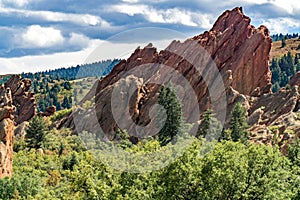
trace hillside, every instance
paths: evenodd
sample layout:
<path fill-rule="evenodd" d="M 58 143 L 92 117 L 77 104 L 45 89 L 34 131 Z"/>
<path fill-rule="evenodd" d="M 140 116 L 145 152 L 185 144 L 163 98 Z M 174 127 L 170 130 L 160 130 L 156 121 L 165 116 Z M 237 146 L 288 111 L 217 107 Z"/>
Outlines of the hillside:
<path fill-rule="evenodd" d="M 280 58 L 281 57 L 289 52 L 291 52 L 294 57 L 296 54 L 300 54 L 300 37 L 296 37 L 298 38 L 286 39 L 286 46 L 284 47 L 282 47 L 282 41 L 276 41 L 272 43 L 272 48 L 270 54 L 270 59 L 276 58 Z"/>
<path fill-rule="evenodd" d="M 73 104 L 77 104 L 80 100 L 89 90 L 88 86 L 88 82 L 93 83 L 93 78 L 100 77 L 107 75 L 120 60 L 108 60 L 94 63 L 90 64 L 85 64 L 80 66 L 50 70 L 42 72 L 21 74 L 22 78 L 29 79 L 32 81 L 31 90 L 34 92 L 37 103 L 37 108 L 38 112 L 44 112 L 48 107 L 55 106 L 57 111 L 71 108 Z M 11 76 L 6 76 L 3 80 L 3 82 L 9 78 Z M 85 84 L 85 88 L 81 86 Z"/>

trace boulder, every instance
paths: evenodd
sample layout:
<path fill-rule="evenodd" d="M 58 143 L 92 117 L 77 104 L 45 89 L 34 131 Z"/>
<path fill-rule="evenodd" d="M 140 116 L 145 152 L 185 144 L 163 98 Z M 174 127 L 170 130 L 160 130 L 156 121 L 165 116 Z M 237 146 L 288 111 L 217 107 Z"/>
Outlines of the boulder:
<path fill-rule="evenodd" d="M 56 111 L 56 107 L 55 106 L 51 106 L 49 107 L 44 111 L 46 112 L 40 112 L 39 115 L 46 117 L 48 117 L 54 115 Z"/>
<path fill-rule="evenodd" d="M 300 72 L 297 72 L 291 79 L 289 85 L 292 86 L 296 86 L 294 85 L 300 86 Z"/>
<path fill-rule="evenodd" d="M 11 90 L 7 88 L 6 89 L 3 85 L 1 86 L 0 87 L 0 111 L 1 115 L 0 120 L 0 178 L 2 178 L 8 176 L 12 176 L 12 164 L 13 152 L 14 132 L 14 128 L 15 128 L 13 119 L 14 119 L 13 113 L 14 109 L 14 105 L 13 107 L 12 102 Z"/>

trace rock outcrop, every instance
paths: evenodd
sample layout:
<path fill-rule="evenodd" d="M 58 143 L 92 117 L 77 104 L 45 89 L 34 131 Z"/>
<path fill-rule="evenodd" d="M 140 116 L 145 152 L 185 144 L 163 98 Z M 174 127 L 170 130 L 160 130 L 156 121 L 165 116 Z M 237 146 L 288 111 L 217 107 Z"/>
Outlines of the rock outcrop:
<path fill-rule="evenodd" d="M 14 119 L 13 113 L 15 108 L 12 103 L 13 103 L 11 94 L 11 90 L 9 88 L 5 88 L 2 84 L 2 86 L 0 86 L 0 178 L 2 178 L 8 176 L 12 176 L 12 163 L 13 151 L 14 129 L 14 123 L 13 119 Z"/>
<path fill-rule="evenodd" d="M 48 117 L 54 115 L 56 111 L 56 107 L 55 106 L 51 106 L 47 108 L 46 108 L 45 112 L 40 112 L 39 115 L 41 116 Z"/>
<path fill-rule="evenodd" d="M 240 7 L 232 10 L 224 12 L 218 19 L 211 30 L 189 39 L 182 43 L 178 41 L 173 41 L 166 49 L 159 52 L 150 44 L 143 48 L 137 48 L 129 58 L 116 65 L 110 74 L 101 80 L 97 81 L 92 89 L 81 102 L 82 103 L 88 100 L 95 102 L 95 112 L 98 119 L 93 122 L 85 118 L 93 112 L 91 109 L 78 109 L 67 119 L 63 119 L 63 125 L 70 127 L 75 127 L 73 116 L 81 112 L 82 120 L 76 122 L 76 126 L 82 127 L 79 130 L 92 130 L 96 128 L 98 123 L 107 135 L 118 127 L 112 114 L 111 101 L 113 89 L 120 81 L 126 81 L 126 76 L 133 70 L 137 71 L 137 74 L 146 74 L 149 76 L 139 81 L 139 76 L 132 77 L 133 82 L 137 83 L 137 90 L 134 92 L 129 104 L 131 118 L 134 123 L 143 126 L 151 123 L 150 117 L 148 116 L 152 105 L 156 104 L 160 85 L 148 84 L 153 80 L 170 78 L 168 70 L 158 70 L 158 65 L 162 65 L 167 66 L 181 74 L 187 80 L 194 90 L 199 106 L 201 112 L 211 107 L 211 100 L 208 85 L 215 90 L 222 88 L 215 84 L 216 74 L 211 74 L 210 69 L 211 63 L 209 59 L 213 60 L 218 73 L 224 78 L 225 91 L 219 91 L 227 94 L 227 114 L 229 114 L 232 107 L 237 101 L 249 104 L 245 96 L 258 96 L 271 93 L 271 73 L 268 65 L 269 55 L 272 43 L 268 29 L 264 26 L 256 28 L 250 24 L 250 18 L 244 15 Z M 190 105 L 186 108 L 191 114 L 198 105 Z M 190 96 L 183 91 L 182 95 L 183 101 Z M 146 66 L 150 67 L 151 71 L 144 72 Z M 208 77 L 210 82 L 205 81 L 205 76 Z M 180 79 L 173 84 L 180 84 Z M 226 108 L 221 111 L 226 113 Z M 195 67 L 200 64 L 200 68 Z"/>
<path fill-rule="evenodd" d="M 299 93 L 298 86 L 293 86 L 290 90 L 282 89 L 277 92 L 273 94 L 267 94 L 260 97 L 248 97 L 248 101 L 250 105 L 250 109 L 248 109 L 249 119 L 248 117 L 248 122 L 252 122 L 248 125 L 251 125 L 250 130 L 253 134 L 251 138 L 252 141 L 258 143 L 262 143 L 270 145 L 278 145 L 282 148 L 287 142 L 291 142 L 293 138 L 299 134 L 300 136 L 300 129 L 299 112 L 300 106 L 299 108 L 300 97 Z M 291 134 L 292 131 L 295 134 Z"/>
<path fill-rule="evenodd" d="M 5 84 L 5 88 L 10 88 L 12 94 L 13 104 L 16 108 L 15 113 L 14 111 L 15 122 L 16 124 L 20 124 L 26 121 L 29 121 L 32 117 L 36 115 L 36 103 L 33 92 L 29 92 L 31 85 L 31 80 L 27 79 L 22 79 L 21 76 L 17 75 L 13 75 Z"/>
<path fill-rule="evenodd" d="M 8 176 L 12 176 L 12 169 L 13 149 L 14 137 L 15 125 L 22 126 L 25 131 L 25 126 L 19 124 L 24 124 L 32 118 L 36 113 L 36 105 L 34 97 L 32 92 L 30 92 L 31 81 L 27 79 L 23 79 L 17 75 L 13 75 L 5 84 L 0 86 L 0 178 Z"/>
<path fill-rule="evenodd" d="M 242 13 L 241 8 L 236 8 L 231 11 L 227 11 L 220 16 L 211 30 L 191 39 L 198 41 L 208 52 L 212 57 L 218 68 L 222 72 L 228 70 L 232 70 L 233 79 L 232 88 L 245 95 L 251 95 L 259 90 L 262 93 L 270 93 L 271 83 L 271 73 L 269 67 L 269 55 L 271 48 L 271 40 L 269 31 L 265 26 L 261 26 L 257 29 L 250 24 L 251 19 Z"/>
<path fill-rule="evenodd" d="M 289 85 L 291 86 L 295 86 L 296 85 L 300 86 L 300 72 L 297 72 L 291 79 Z"/>

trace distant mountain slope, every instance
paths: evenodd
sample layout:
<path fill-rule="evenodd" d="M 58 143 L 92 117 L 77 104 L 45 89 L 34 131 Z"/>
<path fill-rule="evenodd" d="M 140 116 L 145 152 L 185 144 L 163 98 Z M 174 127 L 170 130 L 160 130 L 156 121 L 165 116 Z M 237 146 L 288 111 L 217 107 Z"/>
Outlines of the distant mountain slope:
<path fill-rule="evenodd" d="M 72 103 L 76 103 L 78 98 L 84 94 L 86 89 L 80 86 L 82 82 L 86 82 L 90 81 L 90 77 L 99 77 L 106 76 L 120 60 L 116 59 L 110 60 L 101 61 L 89 64 L 79 65 L 75 67 L 63 68 L 34 73 L 22 73 L 21 77 L 25 79 L 30 79 L 32 83 L 30 91 L 34 92 L 34 95 L 37 102 L 37 108 L 38 112 L 44 112 L 48 107 L 55 106 L 57 111 L 68 108 L 72 107 Z M 13 75 L 2 75 L 0 78 L 0 84 L 4 83 Z"/>
<path fill-rule="evenodd" d="M 299 35 L 298 37 L 289 39 L 283 39 L 283 41 L 276 41 L 272 43 L 272 46 L 270 54 L 270 68 L 272 72 L 272 91 L 274 92 L 278 91 L 281 87 L 285 87 L 290 81 L 291 78 L 299 71 L 300 71 L 300 64 L 299 60 L 300 56 L 300 40 Z"/>
<path fill-rule="evenodd" d="M 300 44 L 300 39 L 298 36 L 297 38 L 287 39 L 285 40 L 286 44 L 286 46 L 282 47 L 282 41 L 273 41 L 270 56 L 270 60 L 273 58 L 279 58 L 283 56 L 289 52 L 293 53 L 291 54 L 293 55 L 300 54 L 300 49 L 298 48 Z"/>
<path fill-rule="evenodd" d="M 24 78 L 28 78 L 32 80 L 39 79 L 39 77 L 43 77 L 47 76 L 51 77 L 49 78 L 55 80 L 61 79 L 66 80 L 72 80 L 90 77 L 99 77 L 107 75 L 113 68 L 114 66 L 120 62 L 120 60 L 116 59 L 112 60 L 109 60 L 101 61 L 89 64 L 77 65 L 76 67 L 64 68 L 63 68 L 41 72 L 33 73 L 24 73 L 20 75 Z"/>

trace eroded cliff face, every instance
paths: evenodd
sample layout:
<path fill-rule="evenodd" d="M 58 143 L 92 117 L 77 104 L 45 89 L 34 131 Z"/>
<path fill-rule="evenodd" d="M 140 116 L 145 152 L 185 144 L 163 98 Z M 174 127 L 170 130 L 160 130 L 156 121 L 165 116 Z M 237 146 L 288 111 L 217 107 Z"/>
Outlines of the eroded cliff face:
<path fill-rule="evenodd" d="M 0 86 L 0 178 L 2 178 L 8 176 L 12 176 L 12 167 L 13 151 L 14 129 L 14 118 L 13 113 L 15 108 L 12 103 L 11 89 L 7 88 L 3 87 L 5 86 Z"/>
<path fill-rule="evenodd" d="M 3 85 L 0 86 L 0 178 L 8 176 L 12 176 L 13 147 L 14 141 L 14 136 L 15 126 L 30 120 L 36 113 L 36 105 L 33 93 L 29 91 L 31 85 L 31 81 L 27 79 L 22 79 L 19 75 L 14 75 Z"/>
<path fill-rule="evenodd" d="M 207 50 L 214 60 L 218 68 L 222 73 L 228 70 L 232 70 L 232 88 L 245 95 L 259 94 L 266 93 L 270 93 L 271 83 L 271 73 L 269 67 L 269 52 L 270 54 L 272 40 L 271 40 L 269 31 L 265 26 L 261 26 L 257 29 L 250 24 L 251 19 L 243 14 L 241 8 L 236 8 L 231 11 L 224 12 L 218 19 L 211 30 L 193 38 L 190 40 L 196 40 Z"/>
<path fill-rule="evenodd" d="M 26 121 L 29 121 L 32 117 L 36 115 L 36 102 L 34 97 L 34 93 L 29 91 L 31 86 L 31 80 L 27 79 L 23 79 L 18 75 L 13 75 L 5 84 L 5 88 L 10 88 L 12 94 L 13 104 L 16 108 L 15 112 L 13 114 L 15 118 L 15 122 L 16 124 L 20 124 Z"/>
<path fill-rule="evenodd" d="M 209 60 L 203 54 L 204 51 L 213 60 L 218 72 L 223 79 L 224 91 L 219 92 L 227 95 L 226 99 L 227 109 L 220 110 L 227 115 L 227 122 L 232 106 L 238 101 L 243 101 L 249 106 L 246 96 L 254 96 L 258 97 L 262 95 L 271 93 L 271 73 L 268 64 L 270 48 L 272 42 L 267 28 L 263 26 L 256 28 L 251 25 L 249 17 L 245 16 L 240 8 L 236 8 L 232 10 L 224 12 L 218 19 L 211 30 L 182 42 L 174 41 L 164 50 L 158 52 L 157 49 L 150 44 L 143 48 L 137 48 L 128 59 L 122 61 L 116 65 L 110 74 L 101 80 L 97 81 L 92 89 L 82 101 L 91 100 L 95 103 L 95 112 L 91 109 L 77 109 L 70 117 L 63 119 L 60 125 L 76 128 L 72 117 L 80 114 L 79 121 L 76 122 L 76 126 L 80 130 L 96 130 L 100 126 L 104 132 L 108 135 L 118 127 L 115 119 L 112 113 L 111 101 L 113 89 L 118 85 L 120 81 L 134 83 L 138 89 L 134 92 L 129 104 L 131 119 L 133 123 L 144 126 L 152 122 L 148 114 L 152 106 L 157 103 L 158 93 L 160 85 L 150 84 L 151 80 L 164 79 L 169 79 L 169 70 L 158 70 L 158 65 L 164 65 L 174 69 L 184 77 L 192 87 L 196 95 L 198 105 L 191 105 L 185 108 L 187 113 L 191 113 L 199 106 L 200 113 L 211 107 L 211 101 L 208 85 L 215 84 L 215 75 L 210 75 Z M 147 71 L 148 77 L 140 80 L 138 76 L 133 75 L 128 79 L 127 74 L 131 74 L 132 69 L 142 74 L 146 65 L 152 69 L 152 71 Z M 88 120 L 93 111 L 97 117 L 97 120 Z M 210 76 L 211 84 L 204 80 L 203 75 Z M 190 97 L 182 90 L 182 95 L 183 101 Z M 219 90 L 218 85 L 214 85 L 213 88 Z M 174 85 L 181 84 L 179 79 Z M 200 71 L 196 66 L 200 62 Z"/>

